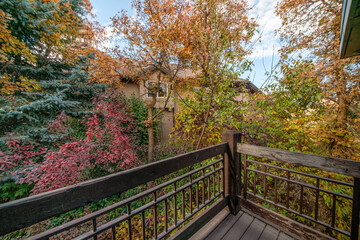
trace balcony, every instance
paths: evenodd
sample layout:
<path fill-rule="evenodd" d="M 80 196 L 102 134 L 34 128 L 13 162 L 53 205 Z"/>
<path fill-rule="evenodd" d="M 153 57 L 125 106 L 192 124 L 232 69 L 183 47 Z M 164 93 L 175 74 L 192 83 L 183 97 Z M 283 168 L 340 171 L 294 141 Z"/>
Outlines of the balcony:
<path fill-rule="evenodd" d="M 49 192 L 10 202 L 0 205 L 0 236 L 25 228 L 33 232 L 29 239 L 209 239 L 334 239 L 332 238 L 359 240 L 360 187 L 360 162 L 243 144 L 240 133 L 233 131 L 226 131 L 223 135 L 223 143 L 136 168 Z M 52 218 L 109 197 L 129 192 L 134 189 L 141 190 L 117 202 L 52 227 L 48 225 L 42 228 L 48 229 L 39 233 L 33 226 L 51 221 Z"/>

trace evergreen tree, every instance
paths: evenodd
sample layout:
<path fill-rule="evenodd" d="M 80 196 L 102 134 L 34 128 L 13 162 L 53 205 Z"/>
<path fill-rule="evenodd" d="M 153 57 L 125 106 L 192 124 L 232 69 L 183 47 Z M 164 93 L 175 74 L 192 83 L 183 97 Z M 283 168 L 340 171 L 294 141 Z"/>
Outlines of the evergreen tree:
<path fill-rule="evenodd" d="M 89 11 L 90 7 L 89 2 L 76 0 L 48 1 L 37 0 L 33 1 L 27 0 L 5 0 L 0 2 L 0 15 L 4 19 L 0 23 L 19 44 L 14 46 L 13 41 L 0 37 L 1 47 L 4 50 L 0 59 L 0 86 L 1 90 L 0 103 L 0 134 L 4 139 L 9 137 L 25 139 L 42 139 L 42 141 L 52 141 L 62 136 L 47 135 L 46 127 L 49 121 L 62 112 L 74 117 L 81 117 L 89 109 L 92 99 L 97 88 L 88 84 L 88 70 L 90 59 L 94 54 L 89 51 L 90 47 L 79 41 L 82 39 L 81 32 L 85 28 L 84 17 Z"/>

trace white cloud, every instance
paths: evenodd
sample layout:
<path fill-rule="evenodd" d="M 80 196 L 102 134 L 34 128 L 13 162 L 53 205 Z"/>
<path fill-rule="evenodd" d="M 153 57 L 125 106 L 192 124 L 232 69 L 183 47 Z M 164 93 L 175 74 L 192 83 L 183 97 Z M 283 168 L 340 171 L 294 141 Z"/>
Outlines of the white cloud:
<path fill-rule="evenodd" d="M 114 47 L 114 43 L 113 39 L 114 35 L 113 31 L 113 27 L 109 26 L 106 26 L 105 29 L 104 34 L 105 32 L 104 36 L 106 40 L 103 43 L 102 41 L 101 47 L 104 48 L 109 48 Z"/>
<path fill-rule="evenodd" d="M 270 57 L 274 55 L 278 55 L 278 51 L 280 48 L 280 42 L 279 38 L 275 34 L 275 30 L 279 28 L 281 24 L 280 18 L 276 16 L 274 12 L 277 1 L 271 0 L 249 0 L 248 2 L 250 7 L 253 9 L 250 12 L 250 16 L 256 20 L 259 25 L 260 36 L 261 42 L 255 43 L 251 58 L 257 58 Z M 259 38 L 258 34 L 255 38 Z"/>

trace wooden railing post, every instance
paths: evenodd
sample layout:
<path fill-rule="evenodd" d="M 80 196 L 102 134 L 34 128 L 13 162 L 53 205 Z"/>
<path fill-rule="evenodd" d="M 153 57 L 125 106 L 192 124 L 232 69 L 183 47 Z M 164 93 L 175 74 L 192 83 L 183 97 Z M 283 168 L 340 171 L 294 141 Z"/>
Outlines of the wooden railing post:
<path fill-rule="evenodd" d="M 353 200 L 352 216 L 351 227 L 351 240 L 356 240 L 360 239 L 359 233 L 360 209 L 360 178 L 356 178 L 355 176 L 354 181 Z"/>
<path fill-rule="evenodd" d="M 241 133 L 232 130 L 228 130 L 222 133 L 222 141 L 228 143 L 228 147 L 227 151 L 224 156 L 224 160 L 225 190 L 224 188 L 225 195 L 229 195 L 230 199 L 229 207 L 232 214 L 237 214 L 240 209 L 239 202 L 237 196 L 240 195 L 241 187 L 241 165 L 240 154 L 237 153 L 237 143 L 241 143 Z"/>

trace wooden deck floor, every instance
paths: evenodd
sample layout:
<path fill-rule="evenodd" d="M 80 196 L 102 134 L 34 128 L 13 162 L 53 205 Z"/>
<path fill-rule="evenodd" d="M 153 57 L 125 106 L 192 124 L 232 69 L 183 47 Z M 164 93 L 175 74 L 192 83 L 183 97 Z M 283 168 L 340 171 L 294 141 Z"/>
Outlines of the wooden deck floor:
<path fill-rule="evenodd" d="M 236 216 L 229 213 L 228 209 L 224 209 L 213 219 L 206 225 L 190 238 L 194 240 L 204 239 L 209 240 L 276 240 L 291 240 L 298 239 L 285 233 L 278 229 L 273 225 L 257 216 L 255 216 L 249 212 L 240 211 Z"/>

